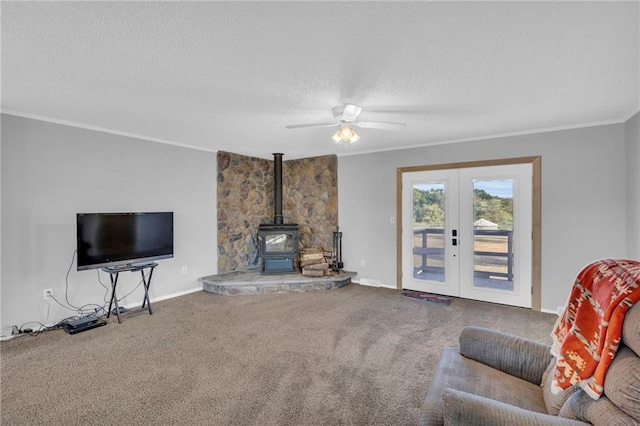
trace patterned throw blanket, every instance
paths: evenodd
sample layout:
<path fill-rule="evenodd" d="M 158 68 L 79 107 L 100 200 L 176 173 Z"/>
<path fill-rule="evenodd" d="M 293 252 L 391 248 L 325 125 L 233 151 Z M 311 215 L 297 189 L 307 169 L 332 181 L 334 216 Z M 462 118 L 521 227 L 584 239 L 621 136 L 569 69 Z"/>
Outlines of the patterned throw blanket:
<path fill-rule="evenodd" d="M 552 333 L 553 343 L 551 352 L 556 358 L 556 362 L 552 390 L 554 394 L 577 383 L 592 399 L 597 399 L 602 395 L 605 375 L 616 353 L 620 342 L 625 314 L 632 305 L 640 299 L 640 261 L 604 259 L 586 266 L 578 275 L 572 289 L 567 306 L 555 325 Z"/>

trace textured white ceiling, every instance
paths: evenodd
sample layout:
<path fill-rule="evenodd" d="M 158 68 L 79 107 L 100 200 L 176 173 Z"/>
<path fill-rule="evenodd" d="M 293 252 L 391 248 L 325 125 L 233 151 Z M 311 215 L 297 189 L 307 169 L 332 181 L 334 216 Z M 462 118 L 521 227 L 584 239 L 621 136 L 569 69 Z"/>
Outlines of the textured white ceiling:
<path fill-rule="evenodd" d="M 209 150 L 223 150 L 269 158 L 272 152 L 282 152 L 289 158 L 374 151 L 625 120 L 639 109 L 640 14 L 638 2 L 143 2 L 1 2 L 2 35 L 2 108 L 4 112 L 84 125 Z M 364 106 L 360 119 L 407 122 L 408 127 L 400 131 L 361 129 L 361 140 L 349 147 L 337 146 L 331 139 L 334 128 L 284 129 L 287 124 L 332 121 L 331 107 L 347 101 Z"/>

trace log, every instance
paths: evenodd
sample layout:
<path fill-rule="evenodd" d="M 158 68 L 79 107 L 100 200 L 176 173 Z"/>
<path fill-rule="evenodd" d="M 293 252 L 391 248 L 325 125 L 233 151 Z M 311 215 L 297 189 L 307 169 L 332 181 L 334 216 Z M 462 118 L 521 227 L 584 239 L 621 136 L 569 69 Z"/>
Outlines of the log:
<path fill-rule="evenodd" d="M 322 270 L 311 270 L 307 268 L 303 268 L 302 270 L 302 274 L 303 276 L 316 277 L 321 277 L 324 275 L 324 271 Z"/>
<path fill-rule="evenodd" d="M 304 267 L 304 269 L 311 270 L 315 270 L 328 271 L 329 267 L 329 264 L 327 263 L 317 263 L 319 264 L 315 264 L 309 265 Z"/>
<path fill-rule="evenodd" d="M 325 256 L 326 251 L 319 247 L 309 247 L 311 248 L 302 249 L 300 253 L 300 266 L 302 270 L 302 275 L 306 276 L 319 277 L 329 274 L 329 270 L 330 266 Z"/>
<path fill-rule="evenodd" d="M 323 263 L 325 261 L 322 249 L 315 247 L 310 247 L 312 248 L 302 249 L 300 256 L 300 263 L 301 267 Z"/>
<path fill-rule="evenodd" d="M 301 253 L 301 258 L 308 259 L 323 259 L 324 257 L 323 253 L 319 252 L 321 253 Z"/>
<path fill-rule="evenodd" d="M 301 258 L 300 263 L 302 267 L 310 265 L 321 264 L 325 262 L 325 260 L 323 259 L 302 259 Z"/>
<path fill-rule="evenodd" d="M 323 250 L 321 248 L 317 247 L 311 247 L 307 248 L 303 248 L 301 251 L 301 253 L 307 254 L 314 253 L 321 253 Z"/>

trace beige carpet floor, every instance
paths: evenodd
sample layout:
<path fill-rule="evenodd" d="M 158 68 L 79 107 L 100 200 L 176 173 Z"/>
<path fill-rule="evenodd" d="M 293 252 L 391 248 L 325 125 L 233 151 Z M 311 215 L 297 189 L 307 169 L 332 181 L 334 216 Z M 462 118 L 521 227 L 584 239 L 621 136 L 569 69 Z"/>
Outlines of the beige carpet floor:
<path fill-rule="evenodd" d="M 352 285 L 324 292 L 229 297 L 199 292 L 154 304 L 154 314 L 141 313 L 124 318 L 122 325 L 112 320 L 106 326 L 75 335 L 58 330 L 3 342 L 0 347 L 1 363 L 1 425 L 147 425 L 416 425 L 421 405 L 443 346 L 456 345 L 458 334 L 465 325 L 487 326 L 548 343 L 555 316 L 523 309 L 457 299 L 449 306 L 405 298 L 398 291 Z"/>

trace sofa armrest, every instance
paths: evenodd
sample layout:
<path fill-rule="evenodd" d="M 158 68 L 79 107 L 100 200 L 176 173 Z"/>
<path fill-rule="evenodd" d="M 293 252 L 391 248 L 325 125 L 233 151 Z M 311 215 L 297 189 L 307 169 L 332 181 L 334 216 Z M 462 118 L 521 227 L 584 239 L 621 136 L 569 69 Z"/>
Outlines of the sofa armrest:
<path fill-rule="evenodd" d="M 514 425 L 523 426 L 567 426 L 590 425 L 583 422 L 554 416 L 527 410 L 504 403 L 453 389 L 446 389 L 443 394 L 444 412 L 444 426 L 474 425 L 481 426 L 487 425 L 498 426 L 510 426 Z"/>
<path fill-rule="evenodd" d="M 478 327 L 466 327 L 461 333 L 459 339 L 460 353 L 464 356 L 514 376 L 538 385 L 542 382 L 543 373 L 552 359 L 549 346 L 529 340 L 497 331 Z"/>

